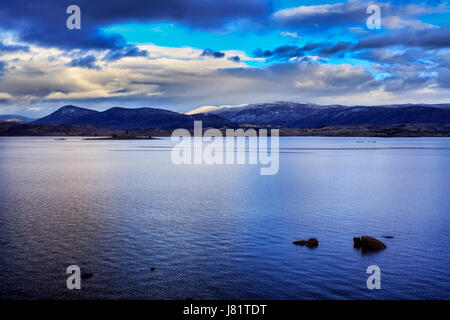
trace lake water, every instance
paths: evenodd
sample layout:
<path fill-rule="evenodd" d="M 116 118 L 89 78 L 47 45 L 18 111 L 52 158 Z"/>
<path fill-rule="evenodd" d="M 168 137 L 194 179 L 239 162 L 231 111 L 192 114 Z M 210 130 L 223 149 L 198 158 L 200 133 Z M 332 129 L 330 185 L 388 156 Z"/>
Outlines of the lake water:
<path fill-rule="evenodd" d="M 76 137 L 61 141 L 50 138 L 0 138 L 0 298 L 5 299 L 110 299 L 353 299 L 450 299 L 450 138 L 280 138 L 280 163 L 278 175 L 262 176 L 257 165 L 173 165 L 170 159 L 172 142 L 168 139 L 140 141 L 86 141 Z M 388 248 L 376 253 L 364 254 L 353 248 L 352 237 L 369 234 L 384 241 Z M 82 290 L 68 290 L 66 267 L 79 264 L 83 272 L 94 273 L 93 277 L 82 280 Z M 366 268 L 377 264 L 381 270 L 381 290 L 368 290 Z M 293 245 L 291 241 L 317 237 L 320 247 L 313 249 Z"/>

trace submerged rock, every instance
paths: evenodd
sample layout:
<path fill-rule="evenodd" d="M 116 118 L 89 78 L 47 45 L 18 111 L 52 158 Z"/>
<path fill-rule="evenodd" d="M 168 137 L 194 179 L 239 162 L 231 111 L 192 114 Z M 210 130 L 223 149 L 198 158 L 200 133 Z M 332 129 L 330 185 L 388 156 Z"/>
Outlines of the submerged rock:
<path fill-rule="evenodd" d="M 309 247 L 317 247 L 319 244 L 318 240 L 315 238 L 311 238 L 306 241 L 306 246 Z"/>
<path fill-rule="evenodd" d="M 363 236 L 359 237 L 355 237 L 353 238 L 354 244 L 354 248 L 360 249 L 360 248 L 365 252 L 378 251 L 387 248 L 385 244 L 381 241 L 372 237 L 368 236 Z"/>
<path fill-rule="evenodd" d="M 361 239 L 358 237 L 354 237 L 353 240 L 354 244 L 354 248 L 359 249 L 360 249 L 361 245 Z"/>
<path fill-rule="evenodd" d="M 307 240 L 302 240 L 294 241 L 293 244 L 296 245 L 311 247 L 317 247 L 318 245 L 318 240 L 315 238 L 310 238 Z"/>

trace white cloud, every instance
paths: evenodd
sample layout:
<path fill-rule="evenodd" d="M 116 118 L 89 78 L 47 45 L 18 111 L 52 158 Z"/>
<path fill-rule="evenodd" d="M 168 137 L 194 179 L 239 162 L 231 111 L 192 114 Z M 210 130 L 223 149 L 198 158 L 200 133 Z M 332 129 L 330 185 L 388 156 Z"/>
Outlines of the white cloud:
<path fill-rule="evenodd" d="M 307 6 L 303 5 L 297 7 L 282 9 L 273 14 L 274 20 L 284 26 L 292 26 L 302 28 L 309 28 L 313 26 L 330 27 L 345 25 L 354 25 L 353 28 L 364 25 L 368 16 L 366 10 L 369 4 L 377 4 L 381 9 L 381 19 L 383 27 L 391 29 L 408 28 L 421 29 L 431 27 L 431 25 L 422 22 L 415 18 L 421 15 L 446 12 L 450 9 L 446 2 L 435 6 L 426 3 L 416 4 L 397 4 L 386 2 L 370 2 L 359 0 L 351 0 L 346 2 L 340 2 L 332 4 L 313 5 Z"/>
<path fill-rule="evenodd" d="M 12 98 L 10 94 L 7 92 L 0 92 L 0 100 L 3 99 L 10 99 Z"/>
<path fill-rule="evenodd" d="M 382 24 L 384 28 L 393 29 L 403 29 L 407 28 L 417 30 L 435 28 L 435 26 L 427 23 L 425 23 L 419 20 L 416 20 L 404 19 L 398 16 L 387 16 L 389 17 L 385 17 L 382 21 Z"/>
<path fill-rule="evenodd" d="M 285 32 L 281 32 L 280 34 L 285 37 L 290 37 L 296 39 L 301 39 L 304 37 L 299 36 L 297 32 L 291 32 L 283 31 Z"/>

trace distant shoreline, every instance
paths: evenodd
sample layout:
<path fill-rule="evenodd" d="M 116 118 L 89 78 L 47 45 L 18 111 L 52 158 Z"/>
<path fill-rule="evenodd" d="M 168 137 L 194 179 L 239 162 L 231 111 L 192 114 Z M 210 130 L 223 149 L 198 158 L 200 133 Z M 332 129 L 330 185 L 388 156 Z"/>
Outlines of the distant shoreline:
<path fill-rule="evenodd" d="M 87 137 L 82 140 L 154 140 L 158 139 L 158 138 L 150 136 L 130 135 L 120 135 L 122 136 L 112 135 L 114 136 L 96 137 Z"/>
<path fill-rule="evenodd" d="M 267 129 L 270 135 L 270 129 L 279 129 L 279 133 L 280 137 L 297 137 L 301 136 L 308 137 L 375 137 L 379 138 L 384 137 L 450 137 L 450 124 L 401 124 L 397 125 L 382 126 L 372 125 L 344 126 L 325 126 L 317 128 L 293 128 L 255 125 L 244 125 L 238 128 L 243 130 L 252 129 Z M 130 131 L 119 130 L 89 126 L 55 125 L 0 123 L 0 136 L 5 137 L 34 137 L 38 136 L 61 137 L 85 137 L 97 140 L 133 140 L 152 139 L 156 137 L 166 137 L 171 136 L 173 130 L 165 129 L 154 129 Z M 227 127 L 218 129 L 224 134 Z"/>

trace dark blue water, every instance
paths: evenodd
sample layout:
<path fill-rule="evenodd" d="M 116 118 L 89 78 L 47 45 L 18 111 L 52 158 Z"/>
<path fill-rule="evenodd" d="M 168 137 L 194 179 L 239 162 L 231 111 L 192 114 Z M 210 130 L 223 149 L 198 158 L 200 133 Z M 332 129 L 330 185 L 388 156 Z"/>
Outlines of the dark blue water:
<path fill-rule="evenodd" d="M 301 299 L 450 299 L 450 138 L 402 138 L 398 139 L 352 138 L 280 138 L 280 169 L 277 175 L 261 176 L 256 165 L 173 165 L 170 160 L 170 146 L 174 144 L 167 139 L 148 141 L 84 141 L 78 137 L 56 142 L 53 138 L 0 138 L 0 298 L 5 299 L 76 299 L 97 298 L 142 299 Z M 364 254 L 353 248 L 352 237 L 366 234 L 382 239 L 388 248 L 378 253 Z M 73 264 L 79 265 L 83 272 L 92 272 L 94 277 L 82 280 L 82 290 L 68 290 L 66 268 Z M 381 268 L 381 290 L 368 290 L 366 268 L 374 264 Z M 291 245 L 292 241 L 316 236 L 321 244 L 315 249 Z M 394 239 L 383 239 L 383 235 L 392 235 Z"/>

